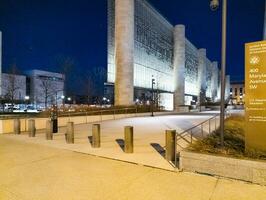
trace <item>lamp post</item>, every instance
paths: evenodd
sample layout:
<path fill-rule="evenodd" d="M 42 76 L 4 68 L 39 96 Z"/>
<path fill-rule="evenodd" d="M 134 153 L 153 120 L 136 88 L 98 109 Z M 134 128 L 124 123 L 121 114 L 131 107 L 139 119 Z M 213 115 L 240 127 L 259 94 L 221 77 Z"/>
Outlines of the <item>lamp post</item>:
<path fill-rule="evenodd" d="M 53 125 L 52 131 L 53 133 L 57 133 L 58 131 L 58 102 L 57 104 L 58 98 L 58 92 L 62 91 L 63 90 L 59 90 L 55 91 L 55 103 L 53 103 L 52 108 L 51 114 L 50 115 L 52 116 L 50 116 L 52 123 L 52 127 Z M 62 94 L 61 98 L 64 103 L 65 96 L 63 95 Z"/>
<path fill-rule="evenodd" d="M 154 90 L 155 80 L 152 76 L 152 97 L 151 104 L 152 102 L 151 108 L 151 112 L 152 110 L 151 116 L 154 117 Z"/>
<path fill-rule="evenodd" d="M 225 81 L 226 61 L 226 41 L 227 21 L 227 0 L 223 0 L 222 11 L 222 57 L 221 76 L 221 96 L 220 115 L 220 139 L 221 145 L 223 148 L 224 144 L 224 127 L 225 107 Z M 210 4 L 210 8 L 213 10 L 217 10 L 219 6 L 219 0 L 211 0 Z"/>

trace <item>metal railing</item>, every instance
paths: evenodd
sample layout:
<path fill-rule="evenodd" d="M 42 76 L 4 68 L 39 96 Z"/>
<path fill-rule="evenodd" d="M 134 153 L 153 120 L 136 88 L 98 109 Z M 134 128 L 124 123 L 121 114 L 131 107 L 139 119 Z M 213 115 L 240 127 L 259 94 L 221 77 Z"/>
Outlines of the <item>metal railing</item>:
<path fill-rule="evenodd" d="M 200 130 L 200 136 L 202 137 L 198 137 L 197 140 L 204 139 L 205 135 L 207 135 L 208 135 L 217 130 L 219 130 L 218 129 L 220 125 L 220 114 L 217 114 L 212 117 L 190 128 L 185 130 L 180 133 L 176 132 L 175 141 L 176 148 L 175 153 L 175 155 L 174 166 L 177 167 L 177 157 L 179 152 L 177 150 L 177 146 L 180 146 L 177 142 L 181 139 L 186 142 L 190 144 L 194 143 L 193 142 L 193 136 L 195 139 L 195 134 L 199 133 Z M 230 112 L 226 111 L 225 114 L 225 118 L 227 118 L 231 116 Z M 206 125 L 207 127 L 207 129 L 206 134 L 204 134 L 204 125 L 206 129 Z M 212 122 L 214 122 L 213 129 L 212 126 Z M 189 135 L 189 139 L 185 138 Z M 218 118 L 218 122 L 217 120 Z"/>
<path fill-rule="evenodd" d="M 151 112 L 149 107 L 130 107 L 132 108 L 127 108 L 111 109 L 99 110 L 89 111 L 75 112 L 59 113 L 58 118 L 67 117 L 68 117 L 70 121 L 72 117 L 84 117 L 84 123 L 87 123 L 90 116 L 97 116 L 99 117 L 99 121 L 104 121 L 102 120 L 106 117 L 107 115 L 109 120 L 110 116 L 113 116 L 110 118 L 115 119 L 120 116 L 118 115 L 124 115 L 124 117 L 136 117 L 141 113 L 149 113 Z M 156 112 L 162 111 L 164 110 L 156 110 Z"/>
<path fill-rule="evenodd" d="M 104 116 L 111 115 L 113 119 L 116 119 L 116 115 L 120 115 L 118 114 L 125 115 L 134 114 L 134 116 L 137 116 L 138 111 L 136 106 L 136 108 L 127 108 L 119 109 L 101 110 L 91 111 L 87 112 L 69 113 L 59 115 L 59 117 L 68 117 L 70 121 L 71 117 L 76 117 L 78 116 L 83 117 L 81 116 L 85 117 L 87 124 L 87 117 L 92 116 L 99 116 L 100 121 L 103 121 Z"/>

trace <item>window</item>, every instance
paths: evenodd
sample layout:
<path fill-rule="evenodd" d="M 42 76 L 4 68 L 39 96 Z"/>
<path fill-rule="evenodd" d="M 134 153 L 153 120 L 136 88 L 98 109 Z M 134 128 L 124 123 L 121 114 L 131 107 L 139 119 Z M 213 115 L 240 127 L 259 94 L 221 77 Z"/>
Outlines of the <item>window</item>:
<path fill-rule="evenodd" d="M 240 95 L 243 95 L 243 88 L 240 88 Z"/>

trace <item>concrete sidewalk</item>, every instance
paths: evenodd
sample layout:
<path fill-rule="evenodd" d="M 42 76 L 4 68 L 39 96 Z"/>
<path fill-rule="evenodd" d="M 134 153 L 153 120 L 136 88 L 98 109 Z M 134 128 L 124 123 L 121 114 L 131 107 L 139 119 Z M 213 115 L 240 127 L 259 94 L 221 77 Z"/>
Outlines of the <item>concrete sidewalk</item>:
<path fill-rule="evenodd" d="M 46 141 L 45 138 L 44 131 L 38 131 L 36 138 L 29 138 L 26 133 L 19 136 L 15 135 L 7 135 L 11 138 L 26 142 L 40 144 L 57 148 L 70 150 L 75 152 L 79 152 L 102 157 L 125 161 L 168 170 L 176 170 L 164 158 L 165 136 L 165 130 L 174 129 L 180 133 L 187 129 L 196 125 L 214 116 L 212 114 L 206 114 L 202 115 L 175 115 L 151 117 L 141 117 L 113 120 L 101 122 L 101 138 L 102 144 L 100 149 L 93 149 L 87 137 L 92 135 L 92 124 L 75 125 L 75 144 L 66 144 L 64 133 L 66 132 L 65 128 L 60 128 L 58 133 L 54 135 L 54 141 Z M 125 154 L 123 151 L 122 144 L 124 137 L 124 127 L 129 125 L 134 127 L 134 154 Z M 177 147 L 179 151 L 188 146 L 190 139 L 190 135 L 187 135 L 183 138 L 178 138 L 178 143 Z M 194 130 L 194 140 L 201 136 L 201 129 L 200 127 Z M 203 127 L 205 136 L 209 130 L 209 125 L 207 122 Z M 211 124 L 211 129 L 214 130 L 214 120 Z"/>
<path fill-rule="evenodd" d="M 0 135 L 0 200 L 106 200 L 175 200 L 266 200 L 266 187 L 249 184 L 242 182 L 188 173 L 171 172 L 132 164 L 110 160 L 59 149 L 48 147 L 43 145 L 31 144 L 15 140 L 4 135 Z"/>

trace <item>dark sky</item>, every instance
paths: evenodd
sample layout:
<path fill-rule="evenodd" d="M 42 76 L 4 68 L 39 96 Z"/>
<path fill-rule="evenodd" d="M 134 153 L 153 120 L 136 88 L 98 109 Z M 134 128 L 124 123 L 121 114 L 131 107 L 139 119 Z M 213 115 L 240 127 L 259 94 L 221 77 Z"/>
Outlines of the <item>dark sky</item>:
<path fill-rule="evenodd" d="M 56 64 L 58 57 L 70 57 L 74 59 L 75 65 L 73 80 L 78 79 L 79 75 L 87 73 L 94 67 L 102 66 L 106 68 L 107 62 L 107 0 L 0 0 L 0 29 L 3 33 L 3 67 L 5 72 L 10 64 L 15 63 L 20 70 L 37 68 L 47 70 L 58 71 Z M 197 48 L 206 48 L 208 57 L 212 60 L 216 60 L 220 61 L 221 37 L 221 9 L 216 12 L 209 11 L 209 0 L 149 0 L 172 24 L 185 24 L 188 38 Z M 248 42 L 257 41 L 262 39 L 264 13 L 264 0 L 228 0 L 228 52 L 227 73 L 231 75 L 233 79 L 242 79 L 244 72 L 244 43 Z"/>

